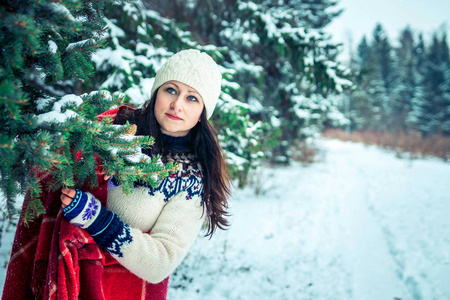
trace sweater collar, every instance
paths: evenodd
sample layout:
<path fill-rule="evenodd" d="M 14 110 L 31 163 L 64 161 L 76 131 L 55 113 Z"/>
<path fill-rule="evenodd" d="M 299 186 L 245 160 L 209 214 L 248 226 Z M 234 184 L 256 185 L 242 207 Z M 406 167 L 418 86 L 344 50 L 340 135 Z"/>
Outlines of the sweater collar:
<path fill-rule="evenodd" d="M 191 146 L 190 136 L 189 134 L 185 136 L 181 137 L 177 137 L 171 136 L 161 133 L 161 141 L 164 148 L 176 153 L 185 153 L 190 152 Z"/>

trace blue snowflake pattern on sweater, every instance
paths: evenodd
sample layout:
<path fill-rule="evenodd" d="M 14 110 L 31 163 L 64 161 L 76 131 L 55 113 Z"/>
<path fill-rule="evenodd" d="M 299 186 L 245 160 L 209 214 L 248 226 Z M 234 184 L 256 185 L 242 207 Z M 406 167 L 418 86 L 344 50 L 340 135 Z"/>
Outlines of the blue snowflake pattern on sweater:
<path fill-rule="evenodd" d="M 202 175 L 200 171 L 191 169 L 187 171 L 183 171 L 188 169 L 188 165 L 185 165 L 182 172 L 181 170 L 178 174 L 174 173 L 170 175 L 161 182 L 160 185 L 156 188 L 149 187 L 149 195 L 154 196 L 158 191 L 164 195 L 164 201 L 167 202 L 175 195 L 183 191 L 187 191 L 186 200 L 192 199 L 196 195 L 200 195 L 202 198 L 203 192 Z"/>
<path fill-rule="evenodd" d="M 82 217 L 83 221 L 85 221 L 91 219 L 96 213 L 99 207 L 99 206 L 96 202 L 95 198 L 93 197 L 92 196 L 89 200 L 89 201 L 88 205 L 86 209 L 83 213 Z"/>
<path fill-rule="evenodd" d="M 171 154 L 168 158 L 168 162 L 173 162 L 178 164 L 182 167 L 180 171 L 170 174 L 166 179 L 162 180 L 157 188 L 151 186 L 140 182 L 135 182 L 135 187 L 144 186 L 148 188 L 149 195 L 153 196 L 159 193 L 162 194 L 164 198 L 164 202 L 168 202 L 172 197 L 179 193 L 184 191 L 187 192 L 186 200 L 189 200 L 198 194 L 202 199 L 203 195 L 203 179 L 201 170 L 199 165 L 194 158 L 192 154 Z M 111 189 L 121 185 L 120 183 L 114 176 L 108 188 Z"/>

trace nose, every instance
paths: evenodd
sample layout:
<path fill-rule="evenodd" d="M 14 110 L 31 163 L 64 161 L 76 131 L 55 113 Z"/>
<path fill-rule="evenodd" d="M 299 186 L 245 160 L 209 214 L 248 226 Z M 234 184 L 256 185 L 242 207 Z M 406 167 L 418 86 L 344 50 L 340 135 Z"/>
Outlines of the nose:
<path fill-rule="evenodd" d="M 182 98 L 180 94 L 175 100 L 171 103 L 170 108 L 174 110 L 175 111 L 181 111 L 182 107 Z"/>

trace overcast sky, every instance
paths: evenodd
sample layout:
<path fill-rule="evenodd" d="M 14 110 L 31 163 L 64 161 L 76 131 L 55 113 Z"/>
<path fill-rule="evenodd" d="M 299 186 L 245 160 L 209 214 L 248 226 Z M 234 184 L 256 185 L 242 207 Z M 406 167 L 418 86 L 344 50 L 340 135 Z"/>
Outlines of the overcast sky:
<path fill-rule="evenodd" d="M 425 38 L 431 37 L 432 33 L 442 27 L 442 24 L 446 23 L 447 34 L 449 34 L 450 22 L 450 0 L 344 0 L 339 0 L 338 7 L 344 9 L 344 12 L 337 18 L 332 23 L 327 29 L 333 36 L 333 41 L 346 43 L 345 48 L 348 48 L 349 41 L 351 36 L 353 49 L 360 41 L 364 33 L 370 40 L 374 27 L 377 22 L 381 23 L 387 32 L 391 42 L 395 43 L 398 39 L 399 34 L 408 24 L 413 30 L 422 32 Z"/>

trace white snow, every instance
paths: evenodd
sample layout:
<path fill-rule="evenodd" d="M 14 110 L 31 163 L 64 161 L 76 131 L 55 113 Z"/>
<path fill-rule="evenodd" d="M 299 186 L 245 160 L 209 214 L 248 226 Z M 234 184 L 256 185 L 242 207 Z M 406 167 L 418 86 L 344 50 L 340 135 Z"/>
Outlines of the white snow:
<path fill-rule="evenodd" d="M 324 150 L 321 160 L 308 167 L 297 164 L 282 168 L 262 168 L 255 173 L 261 195 L 255 195 L 255 187 L 235 192 L 231 201 L 232 225 L 228 231 L 218 233 L 210 240 L 199 237 L 183 263 L 172 277 L 168 300 L 183 299 L 272 299 L 355 299 L 374 300 L 399 298 L 403 300 L 416 299 L 450 299 L 448 280 L 450 273 L 450 229 L 449 216 L 450 164 L 433 160 L 403 160 L 379 149 L 358 144 L 324 140 L 318 145 Z"/>
<path fill-rule="evenodd" d="M 248 160 L 241 157 L 229 151 L 226 151 L 227 163 L 232 164 L 234 164 L 239 170 L 243 170 L 245 164 L 248 164 L 249 162 Z"/>
<path fill-rule="evenodd" d="M 123 37 L 125 36 L 125 32 L 119 27 L 115 24 L 118 21 L 114 19 L 111 20 L 107 18 L 102 19 L 104 20 L 108 29 L 108 32 L 110 36 L 115 37 Z"/>
<path fill-rule="evenodd" d="M 59 110 L 62 106 L 63 107 L 68 104 L 73 104 L 77 107 L 81 105 L 83 102 L 82 98 L 74 94 L 70 94 L 63 96 L 59 101 L 54 104 L 54 110 L 56 110 L 55 107 L 59 107 Z"/>
<path fill-rule="evenodd" d="M 75 118 L 78 114 L 72 110 L 68 109 L 62 112 L 62 109 L 68 105 L 72 104 L 76 107 L 80 106 L 83 102 L 82 98 L 73 94 L 69 94 L 64 96 L 58 101 L 54 103 L 51 111 L 41 114 L 37 115 L 37 120 L 38 124 L 49 123 L 63 123 L 71 118 Z M 41 103 L 37 106 L 39 107 L 45 104 L 46 99 L 40 99 Z"/>
<path fill-rule="evenodd" d="M 151 89 L 153 85 L 154 79 L 155 78 L 141 78 L 138 86 L 134 84 L 128 89 L 124 92 L 130 99 L 130 103 L 136 106 L 140 106 L 150 99 L 151 95 Z"/>
<path fill-rule="evenodd" d="M 449 216 L 450 164 L 433 159 L 409 160 L 396 158 L 394 154 L 377 148 L 331 140 L 320 140 L 317 145 L 321 150 L 317 162 L 309 166 L 296 163 L 287 167 L 262 167 L 253 174 L 254 185 L 233 193 L 230 203 L 232 225 L 228 231 L 218 231 L 212 239 L 199 238 L 180 267 L 172 277 L 168 299 L 216 299 L 278 299 L 282 300 L 299 299 L 356 299 L 372 300 L 400 298 L 404 300 L 417 299 L 450 299 L 448 280 L 450 273 L 450 229 Z M 11 243 L 11 237 L 2 240 L 1 267 L 5 265 L 5 251 Z M 5 268 L 1 268 L 0 279 L 3 285 Z"/>
<path fill-rule="evenodd" d="M 57 45 L 54 41 L 50 40 L 48 42 L 48 50 L 51 54 L 55 54 L 56 53 L 58 49 Z"/>
<path fill-rule="evenodd" d="M 53 97 L 44 97 L 42 98 L 38 98 L 36 102 L 36 107 L 38 111 L 43 112 L 47 105 L 48 105 L 57 99 Z"/>
<path fill-rule="evenodd" d="M 88 47 L 95 44 L 95 40 L 93 39 L 86 39 L 78 42 L 72 43 L 71 43 L 67 46 L 65 51 L 68 53 L 71 52 L 76 51 L 83 48 Z"/>
<path fill-rule="evenodd" d="M 327 68 L 326 71 L 329 77 L 335 82 L 336 86 L 336 90 L 340 93 L 344 92 L 343 91 L 343 87 L 349 87 L 353 86 L 353 83 L 349 80 L 338 77 L 335 70 L 331 68 Z"/>
<path fill-rule="evenodd" d="M 52 14 L 56 15 L 56 16 L 64 18 L 66 22 L 76 22 L 76 20 L 68 8 L 64 5 L 61 3 L 51 2 L 45 5 L 48 6 L 49 9 L 51 9 Z"/>

